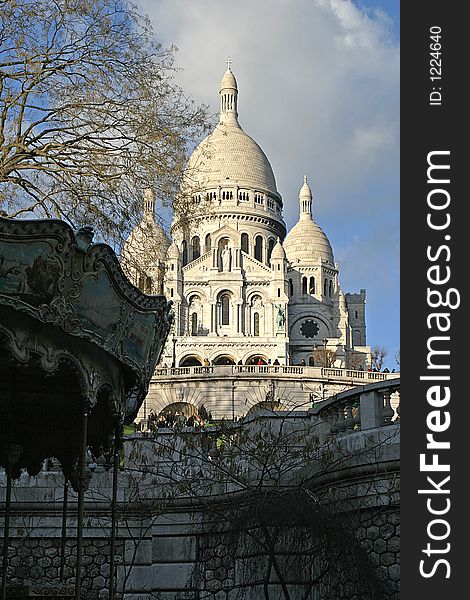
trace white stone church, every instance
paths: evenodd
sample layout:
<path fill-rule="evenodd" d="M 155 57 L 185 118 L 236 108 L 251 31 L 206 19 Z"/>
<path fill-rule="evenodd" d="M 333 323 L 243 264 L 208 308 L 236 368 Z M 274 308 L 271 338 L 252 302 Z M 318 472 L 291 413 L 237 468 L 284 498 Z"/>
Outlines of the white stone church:
<path fill-rule="evenodd" d="M 126 242 L 122 257 L 123 267 L 136 286 L 151 294 L 163 293 L 174 302 L 175 322 L 160 364 L 160 375 L 185 375 L 183 388 L 188 385 L 188 375 L 200 375 L 208 385 L 208 367 L 236 365 L 240 374 L 248 366 L 289 366 L 311 367 L 345 369 L 367 372 L 370 361 L 370 348 L 366 345 L 365 290 L 355 293 L 343 293 L 339 283 L 339 267 L 326 234 L 315 221 L 313 195 L 305 175 L 299 194 L 299 221 L 287 234 L 283 216 L 283 203 L 270 162 L 260 147 L 242 128 L 238 119 L 238 84 L 229 65 L 222 79 L 220 87 L 220 116 L 218 125 L 194 150 L 185 169 L 181 194 L 186 209 L 174 215 L 170 231 L 171 241 L 154 219 L 154 194 L 148 189 L 145 195 L 143 217 Z M 171 391 L 177 381 L 168 379 L 166 391 L 157 403 L 159 408 L 182 400 L 181 388 Z M 321 381 L 325 374 L 315 376 L 312 381 Z M 198 392 L 198 400 L 199 404 L 204 400 Z M 245 398 L 245 405 L 254 405 Z"/>

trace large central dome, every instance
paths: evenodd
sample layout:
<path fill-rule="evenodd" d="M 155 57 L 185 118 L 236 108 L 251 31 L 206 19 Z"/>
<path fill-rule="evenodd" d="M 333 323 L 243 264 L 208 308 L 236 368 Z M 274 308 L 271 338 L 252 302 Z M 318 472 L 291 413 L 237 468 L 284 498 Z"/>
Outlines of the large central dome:
<path fill-rule="evenodd" d="M 266 156 L 258 144 L 239 127 L 227 124 L 220 123 L 211 134 L 200 143 L 191 156 L 187 165 L 186 172 L 194 186 L 202 189 L 230 183 L 245 187 L 257 188 L 261 191 L 277 194 L 275 178 L 270 164 Z"/>
<path fill-rule="evenodd" d="M 185 172 L 185 180 L 196 192 L 220 186 L 233 185 L 251 188 L 278 196 L 274 174 L 271 166 L 265 154 L 258 144 L 248 135 L 243 130 L 238 123 L 237 106 L 238 93 L 237 84 L 234 76 L 229 66 L 223 77 L 219 94 L 221 99 L 220 121 L 213 132 L 206 137 L 195 149 L 188 162 Z"/>

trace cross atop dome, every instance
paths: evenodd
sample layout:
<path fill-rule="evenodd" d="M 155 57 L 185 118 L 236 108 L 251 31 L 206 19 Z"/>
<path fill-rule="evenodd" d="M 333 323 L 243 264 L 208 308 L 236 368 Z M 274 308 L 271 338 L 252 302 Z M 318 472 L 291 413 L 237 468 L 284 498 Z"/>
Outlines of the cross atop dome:
<path fill-rule="evenodd" d="M 226 61 L 227 65 L 227 69 L 230 70 L 231 70 L 231 63 L 233 62 L 231 58 L 229 57 L 228 56 Z"/>

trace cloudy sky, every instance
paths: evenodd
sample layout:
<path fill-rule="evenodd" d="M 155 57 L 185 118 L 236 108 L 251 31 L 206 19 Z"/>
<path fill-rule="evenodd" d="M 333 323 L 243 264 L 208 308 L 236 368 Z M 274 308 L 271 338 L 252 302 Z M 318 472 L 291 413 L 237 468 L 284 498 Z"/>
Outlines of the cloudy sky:
<path fill-rule="evenodd" d="M 151 18 L 158 38 L 164 45 L 175 44 L 179 49 L 176 60 L 179 67 L 178 82 L 196 101 L 208 104 L 213 113 L 217 113 L 219 84 L 229 55 L 239 88 L 239 120 L 244 130 L 259 143 L 270 160 L 284 204 L 284 216 L 288 229 L 298 220 L 298 193 L 306 173 L 314 195 L 313 216 L 329 237 L 340 269 L 340 282 L 344 292 L 367 289 L 368 344 L 385 346 L 389 353 L 387 360 L 389 368 L 397 368 L 394 357 L 399 345 L 399 0 L 393 0 L 223 0 L 137 0 L 138 7 Z"/>

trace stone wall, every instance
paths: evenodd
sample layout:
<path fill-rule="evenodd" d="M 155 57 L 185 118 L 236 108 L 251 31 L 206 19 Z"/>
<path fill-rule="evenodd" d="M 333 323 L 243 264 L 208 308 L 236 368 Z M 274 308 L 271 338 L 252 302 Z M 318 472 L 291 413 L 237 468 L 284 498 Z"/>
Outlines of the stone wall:
<path fill-rule="evenodd" d="M 295 453 L 281 454 L 283 469 L 313 435 L 312 459 L 306 460 L 302 450 L 295 472 L 288 468 L 284 479 L 259 480 L 260 474 L 253 470 L 249 455 L 236 457 L 245 466 L 224 479 L 224 466 L 231 464 L 230 443 L 212 455 L 204 443 L 206 433 L 177 432 L 145 436 L 138 434 L 127 440 L 124 461 L 118 480 L 117 588 L 125 591 L 125 600 L 262 600 L 269 592 L 271 600 L 283 599 L 282 586 L 286 585 L 292 599 L 305 598 L 320 600 L 399 599 L 399 423 L 359 430 L 331 437 L 326 421 L 319 423 L 308 413 L 292 416 L 274 415 L 253 419 L 251 437 L 242 439 L 244 446 L 267 439 L 268 447 L 283 434 Z M 63 476 L 58 472 L 41 472 L 35 479 L 24 474 L 13 483 L 8 576 L 11 583 L 55 583 L 59 578 Z M 85 496 L 83 586 L 87 598 L 94 600 L 106 595 L 109 577 L 111 473 L 98 467 Z M 74 583 L 77 496 L 70 490 L 65 573 L 65 583 Z M 0 503 L 5 489 L 5 476 L 0 472 Z M 365 406 L 362 415 L 365 424 L 370 422 Z M 277 539 L 275 546 L 270 546 L 269 537 Z"/>
<path fill-rule="evenodd" d="M 264 598 L 263 581 L 266 577 L 267 557 L 262 545 L 262 536 L 255 531 L 248 535 L 237 527 L 233 514 L 234 506 L 215 510 L 206 505 L 152 516 L 138 524 L 127 519 L 126 528 L 120 527 L 117 545 L 118 587 L 125 581 L 126 597 L 133 600 L 157 598 L 164 600 L 247 600 Z M 365 552 L 362 559 L 354 548 L 353 553 L 363 569 L 368 568 L 387 583 L 383 599 L 399 600 L 399 517 L 398 506 L 373 508 L 340 518 L 338 522 L 354 528 L 354 533 Z M 18 512 L 13 516 L 11 534 L 8 575 L 10 583 L 58 583 L 60 563 L 60 506 L 56 505 L 57 510 L 54 517 L 50 511 L 43 517 L 35 510 L 37 527 L 30 536 L 19 525 L 22 519 Z M 109 579 L 109 543 L 107 525 L 99 526 L 100 517 L 86 509 L 83 566 L 83 589 L 89 599 L 94 600 L 105 596 Z M 323 552 L 315 559 L 302 554 L 307 539 L 302 532 L 290 529 L 288 536 L 278 548 L 278 558 L 292 598 L 296 600 L 304 595 L 309 583 L 303 577 L 313 565 L 320 572 L 327 559 Z M 349 565 L 342 568 L 338 556 L 341 551 L 339 546 L 333 566 L 315 586 L 318 595 L 311 597 L 323 600 L 331 598 L 350 600 L 373 598 L 361 586 Z M 71 518 L 67 541 L 64 583 L 73 584 L 76 559 L 76 547 L 73 540 L 74 522 Z M 272 599 L 282 598 L 278 576 L 272 571 L 268 586 Z"/>
<path fill-rule="evenodd" d="M 15 536 L 11 540 L 8 553 L 9 563 L 7 574 L 9 584 L 13 585 L 27 582 L 33 584 L 58 584 L 60 580 L 61 550 L 61 539 L 57 537 L 35 537 L 19 538 Z M 82 561 L 83 569 L 82 590 L 87 599 L 92 600 L 99 599 L 109 587 L 109 560 L 110 548 L 108 539 L 84 539 Z M 75 569 L 77 557 L 77 549 L 74 540 L 67 540 L 65 552 L 64 579 L 62 583 L 74 586 L 75 580 Z M 122 557 L 123 549 L 123 541 L 117 544 L 117 554 Z"/>

